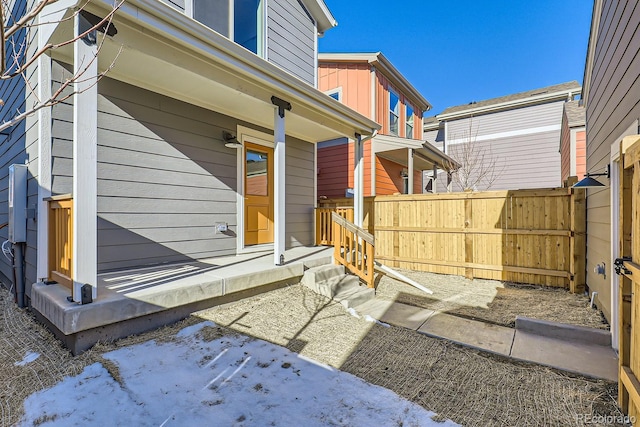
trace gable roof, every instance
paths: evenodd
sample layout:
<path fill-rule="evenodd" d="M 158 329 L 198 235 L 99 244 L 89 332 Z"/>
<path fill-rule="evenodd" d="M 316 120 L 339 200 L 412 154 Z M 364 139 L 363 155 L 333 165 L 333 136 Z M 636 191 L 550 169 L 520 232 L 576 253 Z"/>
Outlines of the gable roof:
<path fill-rule="evenodd" d="M 530 105 L 534 105 L 553 101 L 566 99 L 580 93 L 581 87 L 577 81 L 572 81 L 564 83 L 514 94 L 447 108 L 442 113 L 437 116 L 439 120 L 444 120 L 448 119 L 492 112 L 520 107 Z"/>
<path fill-rule="evenodd" d="M 424 131 L 431 130 L 435 130 L 439 128 L 441 123 L 437 116 L 431 116 L 427 117 L 423 117 L 423 129 Z"/>
<path fill-rule="evenodd" d="M 415 108 L 419 109 L 423 112 L 430 110 L 432 106 L 429 102 L 402 74 L 398 69 L 394 67 L 388 59 L 380 52 L 373 53 L 318 53 L 318 63 L 325 63 L 339 62 L 348 63 L 367 63 L 374 67 L 381 70 L 394 86 L 398 90 L 409 98 Z"/>
<path fill-rule="evenodd" d="M 317 26 L 317 30 L 320 35 L 324 34 L 324 32 L 338 25 L 337 22 L 323 0 L 300 0 L 300 1 L 312 16 L 316 22 Z"/>
<path fill-rule="evenodd" d="M 564 104 L 564 110 L 567 117 L 567 121 L 570 128 L 575 127 L 585 126 L 586 120 L 586 115 L 584 106 L 582 106 L 580 101 L 574 100 Z"/>

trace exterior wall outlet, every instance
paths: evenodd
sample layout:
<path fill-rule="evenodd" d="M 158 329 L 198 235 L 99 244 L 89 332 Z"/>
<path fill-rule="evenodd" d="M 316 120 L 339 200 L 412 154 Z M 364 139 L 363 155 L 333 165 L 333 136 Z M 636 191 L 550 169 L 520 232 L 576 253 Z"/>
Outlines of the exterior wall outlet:
<path fill-rule="evenodd" d="M 217 234 L 224 233 L 228 231 L 228 224 L 226 223 L 215 223 L 215 234 Z"/>

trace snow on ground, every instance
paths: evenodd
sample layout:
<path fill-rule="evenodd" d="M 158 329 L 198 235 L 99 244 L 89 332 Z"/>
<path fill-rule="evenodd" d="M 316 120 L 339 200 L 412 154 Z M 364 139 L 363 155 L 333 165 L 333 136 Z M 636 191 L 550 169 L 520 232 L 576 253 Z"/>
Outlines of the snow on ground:
<path fill-rule="evenodd" d="M 315 362 L 274 344 L 240 335 L 215 335 L 215 340 L 207 339 L 209 328 L 216 328 L 212 322 L 206 322 L 183 329 L 173 341 L 163 342 L 150 341 L 104 354 L 109 371 L 100 362 L 89 366 L 80 375 L 66 379 L 52 388 L 32 395 L 26 401 L 22 425 L 79 425 L 230 426 L 234 425 L 281 426 L 301 425 L 308 426 L 455 426 L 453 422 L 438 423 L 431 419 L 435 414 L 398 396 L 390 390 L 370 384 L 352 375 Z"/>

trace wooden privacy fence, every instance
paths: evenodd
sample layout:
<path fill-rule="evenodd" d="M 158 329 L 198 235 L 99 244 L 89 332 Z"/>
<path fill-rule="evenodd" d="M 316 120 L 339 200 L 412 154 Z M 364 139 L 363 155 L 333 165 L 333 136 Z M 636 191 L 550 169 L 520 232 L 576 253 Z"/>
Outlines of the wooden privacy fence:
<path fill-rule="evenodd" d="M 374 236 L 373 236 L 336 213 L 334 211 L 331 215 L 333 225 L 334 247 L 334 259 L 336 263 L 344 265 L 349 271 L 358 276 L 372 289 L 374 286 Z"/>
<path fill-rule="evenodd" d="M 49 205 L 49 279 L 57 282 L 69 288 L 72 288 L 72 260 L 73 250 L 72 246 L 73 238 L 73 218 L 72 214 L 73 206 L 73 199 L 69 195 L 52 197 L 48 199 Z"/>
<path fill-rule="evenodd" d="M 376 258 L 389 266 L 445 274 L 463 275 L 469 278 L 484 278 L 569 288 L 573 292 L 583 292 L 585 283 L 585 240 L 586 218 L 584 190 L 562 189 L 542 189 L 468 193 L 444 193 L 431 195 L 379 196 L 375 198 L 374 214 L 375 220 Z"/>

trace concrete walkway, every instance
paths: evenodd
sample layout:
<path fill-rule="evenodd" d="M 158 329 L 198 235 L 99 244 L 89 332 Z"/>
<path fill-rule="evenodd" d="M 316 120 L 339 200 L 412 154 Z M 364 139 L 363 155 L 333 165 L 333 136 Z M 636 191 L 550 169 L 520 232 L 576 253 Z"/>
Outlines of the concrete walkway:
<path fill-rule="evenodd" d="M 515 329 L 463 318 L 443 313 L 377 298 L 355 308 L 361 315 L 369 315 L 386 323 L 411 329 L 432 337 L 447 339 L 462 345 L 523 361 L 531 362 L 582 375 L 617 382 L 618 366 L 617 355 L 611 347 L 610 333 L 608 331 L 517 317 Z"/>

